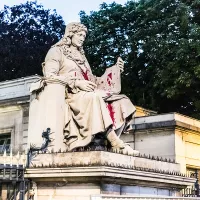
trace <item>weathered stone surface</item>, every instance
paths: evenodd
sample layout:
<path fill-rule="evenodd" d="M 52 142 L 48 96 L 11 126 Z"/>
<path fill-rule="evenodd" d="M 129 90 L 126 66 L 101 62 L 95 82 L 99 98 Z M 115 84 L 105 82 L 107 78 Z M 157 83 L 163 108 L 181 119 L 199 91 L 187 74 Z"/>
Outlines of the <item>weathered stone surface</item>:
<path fill-rule="evenodd" d="M 5 100 L 21 97 L 28 96 L 30 96 L 30 91 L 29 91 L 31 83 L 33 83 L 35 81 L 39 80 L 39 76 L 28 76 L 30 77 L 25 77 L 23 78 L 6 81 L 0 83 L 0 101 Z"/>
<path fill-rule="evenodd" d="M 185 116 L 178 113 L 169 113 L 165 114 L 162 114 L 147 116 L 140 117 L 136 117 L 132 122 L 132 129 L 137 130 L 144 129 L 159 128 L 168 127 L 179 126 L 197 131 L 200 131 L 200 121 L 196 119 Z"/>
<path fill-rule="evenodd" d="M 144 168 L 156 170 L 162 170 L 167 172 L 168 171 L 180 172 L 180 165 L 178 164 L 153 160 L 145 158 L 136 157 L 102 151 L 87 151 L 85 152 L 72 152 L 62 153 L 40 154 L 32 161 L 31 166 L 56 166 L 82 166 L 101 165 L 117 167 L 132 168 L 136 167 L 137 168 Z"/>
<path fill-rule="evenodd" d="M 25 178 L 30 178 L 38 184 L 38 195 L 39 199 L 43 199 L 52 193 L 54 198 L 63 199 L 66 192 L 70 188 L 70 184 L 77 184 L 77 194 L 72 194 L 74 190 L 69 190 L 68 197 L 76 199 L 81 193 L 85 198 L 89 198 L 94 191 L 88 186 L 84 191 L 84 196 L 80 190 L 79 185 L 86 184 L 97 184 L 96 194 L 128 195 L 133 194 L 138 194 L 164 195 L 168 196 L 172 195 L 173 191 L 179 191 L 186 186 L 194 184 L 195 179 L 186 177 L 175 174 L 175 172 L 180 172 L 180 165 L 178 164 L 153 160 L 145 158 L 135 157 L 103 151 L 90 151 L 86 152 L 72 152 L 62 153 L 40 154 L 31 162 L 36 167 L 32 167 L 26 170 Z M 169 171 L 174 173 L 167 174 Z M 163 171 L 159 171 L 161 168 Z"/>
<path fill-rule="evenodd" d="M 82 200 L 82 199 L 86 200 L 90 200 L 90 195 L 100 194 L 100 186 L 96 184 L 92 183 L 84 184 L 67 184 L 60 183 L 57 184 L 52 182 L 50 183 L 46 183 L 42 182 L 44 183 L 38 183 L 37 186 L 37 196 L 38 200 L 45 199 L 52 199 L 75 200 L 79 199 Z"/>
<path fill-rule="evenodd" d="M 25 177 L 29 178 L 38 184 L 38 190 L 39 194 L 37 194 L 39 198 L 43 196 L 53 195 L 56 200 L 58 196 L 64 200 L 62 195 L 66 194 L 65 198 L 66 197 L 72 197 L 73 194 L 75 199 L 81 195 L 89 198 L 93 193 L 91 192 L 96 192 L 96 194 L 110 194 L 114 195 L 118 194 L 128 195 L 132 194 L 143 195 L 156 195 L 154 196 L 163 195 L 170 196 L 174 194 L 189 185 L 194 184 L 195 180 L 191 178 L 184 177 L 143 171 L 122 168 L 103 166 L 87 166 L 83 167 L 71 167 L 33 168 L 27 169 Z M 90 190 L 93 188 L 90 188 L 91 184 L 96 184 L 98 187 L 94 190 Z M 76 186 L 76 193 L 73 193 L 73 189 L 69 187 L 72 185 Z M 85 185 L 85 190 L 81 191 L 80 185 Z M 66 191 L 70 191 L 67 195 Z"/>
<path fill-rule="evenodd" d="M 120 195 L 121 191 L 121 186 L 117 184 L 106 184 L 102 183 L 101 186 L 102 195 L 103 194 L 113 194 Z"/>
<path fill-rule="evenodd" d="M 43 143 L 42 132 L 49 128 L 51 129 L 51 136 L 50 136 L 52 139 L 51 146 L 48 148 L 50 152 L 53 148 L 55 152 L 56 151 L 60 150 L 58 149 L 65 150 L 66 150 L 66 146 L 64 143 L 63 127 L 65 122 L 64 121 L 64 116 L 66 107 L 65 102 L 65 86 L 62 86 L 64 85 L 57 83 L 53 83 L 55 84 L 48 84 L 44 89 L 42 93 L 36 98 L 31 101 L 30 108 L 29 124 L 28 131 L 28 146 L 30 147 L 31 143 L 37 147 L 41 147 L 42 143 Z"/>

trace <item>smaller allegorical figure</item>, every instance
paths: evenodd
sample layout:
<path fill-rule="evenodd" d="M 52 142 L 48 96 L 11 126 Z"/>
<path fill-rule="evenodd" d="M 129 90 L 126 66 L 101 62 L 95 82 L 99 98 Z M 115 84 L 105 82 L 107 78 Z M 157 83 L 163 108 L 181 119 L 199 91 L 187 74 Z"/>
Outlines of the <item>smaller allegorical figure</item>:
<path fill-rule="evenodd" d="M 121 153 L 132 155 L 136 153 L 131 147 L 123 142 L 118 136 L 124 130 L 128 123 L 132 118 L 136 110 L 130 100 L 124 95 L 119 94 L 121 90 L 121 80 L 120 75 L 124 69 L 124 61 L 119 57 L 116 64 L 106 70 L 102 77 L 97 77 L 93 75 L 89 64 L 85 56 L 83 48 L 83 44 L 85 40 L 87 32 L 87 28 L 81 23 L 71 23 L 66 26 L 66 30 L 63 38 L 50 49 L 46 56 L 43 67 L 44 79 L 58 80 L 65 84 L 66 92 L 65 100 L 67 107 L 65 117 L 65 123 L 63 128 L 64 140 L 69 151 L 79 147 L 83 147 L 89 145 L 96 135 L 100 134 L 104 135 L 110 143 L 113 150 L 117 152 L 123 152 Z"/>

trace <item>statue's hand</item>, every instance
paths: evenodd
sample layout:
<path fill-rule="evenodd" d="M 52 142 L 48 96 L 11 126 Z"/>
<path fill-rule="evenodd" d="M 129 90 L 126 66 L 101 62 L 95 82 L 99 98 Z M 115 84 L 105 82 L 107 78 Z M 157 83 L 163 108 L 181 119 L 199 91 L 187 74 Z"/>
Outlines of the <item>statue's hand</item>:
<path fill-rule="evenodd" d="M 76 80 L 75 85 L 75 87 L 79 88 L 81 90 L 90 92 L 94 91 L 94 89 L 98 86 L 96 84 L 90 81 L 84 80 Z"/>
<path fill-rule="evenodd" d="M 120 69 L 121 74 L 124 70 L 124 62 L 121 57 L 118 57 L 116 65 L 117 65 Z"/>

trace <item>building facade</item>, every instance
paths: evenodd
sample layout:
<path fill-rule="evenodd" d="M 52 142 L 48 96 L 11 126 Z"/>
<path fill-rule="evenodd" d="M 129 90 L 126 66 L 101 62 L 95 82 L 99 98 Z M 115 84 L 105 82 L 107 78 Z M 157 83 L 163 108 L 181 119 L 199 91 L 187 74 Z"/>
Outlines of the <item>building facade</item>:
<path fill-rule="evenodd" d="M 88 188 L 88 191 L 93 188 L 97 196 L 102 193 L 116 194 L 118 195 L 131 194 L 146 195 L 144 194 L 171 196 L 178 195 L 182 189 L 188 186 L 192 188 L 194 184 L 195 180 L 191 178 L 200 168 L 200 121 L 177 113 L 158 114 L 155 112 L 137 106 L 136 116 L 133 120 L 128 134 L 124 134 L 120 137 L 132 146 L 132 148 L 138 150 L 140 154 L 137 159 L 135 158 L 129 163 L 125 157 L 121 158 L 126 164 L 119 163 L 118 158 L 109 164 L 109 160 L 104 160 L 104 156 L 110 160 L 115 156 L 111 153 L 100 155 L 101 159 L 95 162 L 100 165 L 92 164 L 93 168 L 86 166 L 85 160 L 80 160 L 78 154 L 73 157 L 80 161 L 78 164 L 71 163 L 65 164 L 69 161 L 63 163 L 61 158 L 57 163 L 57 168 L 59 165 L 59 170 L 63 169 L 63 174 L 56 178 L 58 172 L 56 167 L 52 167 L 55 162 L 56 155 L 39 155 L 36 160 L 33 160 L 32 167 L 26 171 L 27 178 L 34 180 L 35 187 L 41 199 L 47 198 L 48 194 L 43 198 L 42 192 L 47 191 L 51 193 L 55 187 L 55 180 L 58 184 L 65 184 L 57 190 L 60 195 L 64 187 L 69 193 L 69 188 L 74 188 L 79 192 L 78 187 Z M 3 156 L 5 149 L 8 155 L 10 151 L 14 156 L 19 153 L 25 155 L 28 151 L 28 128 L 29 114 L 30 94 L 29 90 L 31 84 L 39 79 L 39 76 L 31 76 L 24 78 L 2 82 L 0 84 L 0 152 L 2 156 L 0 158 L 0 165 L 6 161 Z M 81 167 L 82 173 L 86 175 L 81 176 L 75 173 L 72 181 L 69 176 L 77 167 Z M 4 200 L 11 194 L 5 193 L 7 185 L 3 185 L 4 190 L 0 188 L 4 193 Z M 73 155 L 60 152 L 59 156 L 64 159 L 65 156 Z M 91 154 L 84 152 L 84 156 L 92 160 Z M 69 168 L 61 168 L 65 165 L 75 167 L 71 172 Z M 109 178 L 102 178 L 102 173 L 110 174 Z M 85 172 L 93 170 L 93 175 L 89 175 Z M 49 156 L 50 162 L 42 162 Z M 179 173 L 188 175 L 183 177 L 178 176 Z M 68 181 L 69 185 L 63 183 L 63 179 Z M 120 164 L 128 174 L 124 174 L 124 170 L 120 168 Z M 116 181 L 120 176 L 122 181 Z M 156 174 L 157 172 L 157 181 L 154 180 Z M 145 173 L 149 180 L 143 176 Z M 120 174 L 116 177 L 117 170 Z M 99 169 L 103 169 L 101 174 Z M 87 184 L 83 181 L 87 179 Z M 51 160 L 52 156 L 55 160 Z M 51 166 L 49 170 L 47 166 Z"/>

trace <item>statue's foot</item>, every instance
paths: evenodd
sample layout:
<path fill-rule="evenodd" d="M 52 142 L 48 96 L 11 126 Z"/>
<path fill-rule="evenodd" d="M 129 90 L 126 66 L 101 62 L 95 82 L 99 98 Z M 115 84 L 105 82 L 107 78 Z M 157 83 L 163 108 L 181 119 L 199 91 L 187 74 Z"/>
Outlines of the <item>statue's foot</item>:
<path fill-rule="evenodd" d="M 117 153 L 121 153 L 126 155 L 130 155 L 132 156 L 137 155 L 140 153 L 137 151 L 132 149 L 129 145 L 124 143 L 116 134 L 114 131 L 111 131 L 107 136 L 108 141 L 111 143 L 112 148 L 113 152 Z"/>
<path fill-rule="evenodd" d="M 124 144 L 120 146 L 116 146 L 112 147 L 113 152 L 117 153 L 121 153 L 126 155 L 135 156 L 139 154 L 139 151 L 135 150 L 133 150 L 128 144 L 122 143 Z"/>
<path fill-rule="evenodd" d="M 135 156 L 139 154 L 139 151 L 135 150 L 134 150 L 127 144 L 124 145 L 126 146 L 122 149 L 122 153 L 128 155 Z"/>

